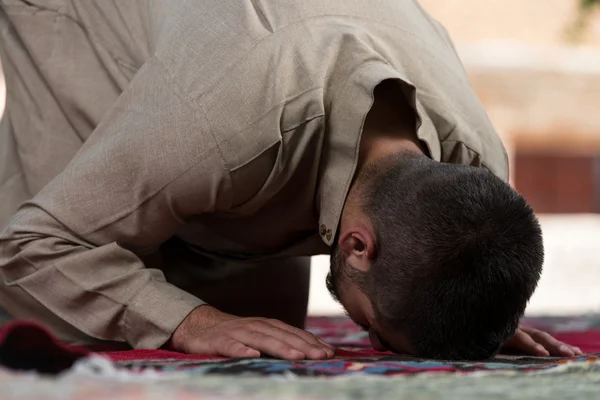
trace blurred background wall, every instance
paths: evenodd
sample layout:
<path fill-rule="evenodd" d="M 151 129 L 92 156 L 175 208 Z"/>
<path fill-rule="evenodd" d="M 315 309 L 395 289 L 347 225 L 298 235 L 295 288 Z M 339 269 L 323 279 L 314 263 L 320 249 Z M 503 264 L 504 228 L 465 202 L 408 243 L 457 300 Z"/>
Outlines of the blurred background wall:
<path fill-rule="evenodd" d="M 542 280 L 528 310 L 529 314 L 576 314 L 600 311 L 600 208 L 600 6 L 581 7 L 595 0 L 421 0 L 422 6 L 446 26 L 455 43 L 473 85 L 509 151 L 511 159 L 511 182 L 532 204 L 539 216 L 544 232 L 546 259 Z M 340 308 L 330 298 L 324 286 L 324 278 L 328 270 L 328 257 L 314 257 L 311 281 L 310 312 L 314 314 L 341 313 Z M 0 75 L 0 111 L 4 105 L 4 83 Z"/>
<path fill-rule="evenodd" d="M 445 1 L 422 0 L 423 6 L 444 23 L 454 38 L 473 85 L 510 150 L 513 158 L 513 182 L 540 213 L 600 213 L 600 199 L 598 191 L 598 166 L 600 143 L 600 14 L 596 8 L 582 12 L 581 0 L 488 0 L 481 2 L 462 0 Z"/>

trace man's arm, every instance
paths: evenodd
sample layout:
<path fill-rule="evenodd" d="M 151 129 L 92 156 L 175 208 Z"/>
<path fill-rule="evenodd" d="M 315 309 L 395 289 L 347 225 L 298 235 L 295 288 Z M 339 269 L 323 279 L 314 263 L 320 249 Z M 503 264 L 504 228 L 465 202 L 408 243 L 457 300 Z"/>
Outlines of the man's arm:
<path fill-rule="evenodd" d="M 33 199 L 22 206 L 0 238 L 0 266 L 5 284 L 17 286 L 41 303 L 51 312 L 88 335 L 104 340 L 125 341 L 137 348 L 157 348 L 166 343 L 177 329 L 172 342 L 177 350 L 236 356 L 256 355 L 256 351 L 285 358 L 323 358 L 332 356 L 332 351 L 311 335 L 276 321 L 233 317 L 204 305 L 203 301 L 168 283 L 160 270 L 145 268 L 138 255 L 155 249 L 175 233 L 186 220 L 195 215 L 228 209 L 232 198 L 228 171 L 225 167 L 215 140 L 198 104 L 188 97 L 157 59 L 151 59 L 140 70 L 129 87 L 67 168 Z"/>
<path fill-rule="evenodd" d="M 72 162 L 32 200 L 24 204 L 13 218 L 0 240 L 0 267 L 6 284 L 17 286 L 42 303 L 53 313 L 90 336 L 106 340 L 126 341 L 137 347 L 159 347 L 165 342 L 184 317 L 204 302 L 167 283 L 161 271 L 146 268 L 136 254 L 155 248 L 175 233 L 182 223 L 191 215 L 211 211 L 227 203 L 228 177 L 207 125 L 184 99 L 157 60 L 152 59 L 145 65 Z"/>

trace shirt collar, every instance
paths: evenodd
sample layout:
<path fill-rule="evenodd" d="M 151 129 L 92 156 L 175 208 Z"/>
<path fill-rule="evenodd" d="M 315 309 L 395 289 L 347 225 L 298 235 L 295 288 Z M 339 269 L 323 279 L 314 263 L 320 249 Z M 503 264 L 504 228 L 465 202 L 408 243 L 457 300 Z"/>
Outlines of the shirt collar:
<path fill-rule="evenodd" d="M 320 182 L 318 205 L 320 211 L 319 224 L 319 233 L 322 239 L 328 246 L 332 246 L 336 236 L 344 204 L 357 167 L 361 135 L 366 117 L 374 102 L 374 89 L 383 81 L 389 79 L 398 79 L 411 86 L 413 85 L 396 70 L 388 64 L 381 61 L 367 63 L 354 70 L 332 100 L 331 108 L 326 122 L 323 158 L 325 167 Z M 424 109 L 413 96 L 413 106 L 419 115 L 418 137 L 426 143 L 433 158 L 439 161 L 441 153 L 440 144 L 434 127 L 430 119 L 425 116 Z"/>

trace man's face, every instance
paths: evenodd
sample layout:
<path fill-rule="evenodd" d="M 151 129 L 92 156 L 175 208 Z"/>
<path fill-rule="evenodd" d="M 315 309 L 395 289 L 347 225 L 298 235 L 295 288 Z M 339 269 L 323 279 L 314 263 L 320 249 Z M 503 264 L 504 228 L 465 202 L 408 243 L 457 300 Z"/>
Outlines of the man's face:
<path fill-rule="evenodd" d="M 358 325 L 368 332 L 370 341 L 373 348 L 378 351 L 385 351 L 390 350 L 398 353 L 409 354 L 411 353 L 407 340 L 400 334 L 392 334 L 383 330 L 377 322 L 371 302 L 365 293 L 348 277 L 349 268 L 353 268 L 347 264 L 345 255 L 339 248 L 339 246 L 335 246 L 332 253 L 330 263 L 330 271 L 327 277 L 327 287 L 333 298 L 341 303 L 349 317 Z"/>

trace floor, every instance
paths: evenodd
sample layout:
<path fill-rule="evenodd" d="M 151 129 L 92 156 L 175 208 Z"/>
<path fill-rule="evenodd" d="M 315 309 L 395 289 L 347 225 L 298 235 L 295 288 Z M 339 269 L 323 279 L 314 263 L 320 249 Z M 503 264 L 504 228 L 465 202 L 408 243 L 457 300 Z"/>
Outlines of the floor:
<path fill-rule="evenodd" d="M 544 233 L 546 261 L 542 278 L 528 308 L 528 315 L 579 315 L 585 313 L 600 313 L 600 257 L 598 250 L 600 243 L 600 215 L 541 215 L 540 219 Z M 342 309 L 331 298 L 325 287 L 324 282 L 329 266 L 328 257 L 320 256 L 313 259 L 309 305 L 309 314 L 314 315 L 333 315 L 343 313 Z"/>
<path fill-rule="evenodd" d="M 153 399 L 177 400 L 206 399 L 272 400 L 279 399 L 297 400 L 374 399 L 383 398 L 432 400 L 453 398 L 460 399 L 600 399 L 600 318 L 540 318 L 528 319 L 529 324 L 554 333 L 560 339 L 578 346 L 589 355 L 581 357 L 551 358 L 505 355 L 482 362 L 429 360 L 376 352 L 368 348 L 368 335 L 346 318 L 326 318 L 310 318 L 308 330 L 337 346 L 337 357 L 331 360 L 311 361 L 287 361 L 265 358 L 244 360 L 211 358 L 204 356 L 187 356 L 163 350 L 112 351 L 81 358 L 85 350 L 58 346 L 32 324 L 22 324 L 0 333 L 0 358 L 13 368 L 40 368 L 47 374 L 41 375 L 31 372 L 19 372 L 0 367 L 0 400 L 77 400 L 114 399 L 132 400 Z"/>

